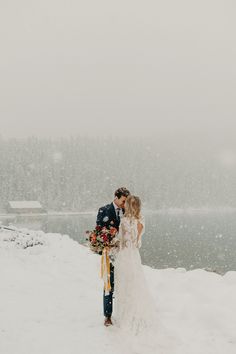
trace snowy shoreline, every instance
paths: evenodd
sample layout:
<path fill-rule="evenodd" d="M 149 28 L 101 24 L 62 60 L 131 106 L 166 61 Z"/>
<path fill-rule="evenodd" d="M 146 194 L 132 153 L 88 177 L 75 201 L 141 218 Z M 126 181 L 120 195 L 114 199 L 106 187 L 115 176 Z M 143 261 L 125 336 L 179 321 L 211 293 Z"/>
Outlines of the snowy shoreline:
<path fill-rule="evenodd" d="M 97 213 L 93 211 L 75 212 L 60 212 L 54 211 L 56 212 L 51 211 L 53 212 L 41 213 L 13 213 L 0 213 L 0 217 L 8 218 L 22 217 L 28 217 L 47 216 L 59 216 L 76 215 L 93 215 Z"/>
<path fill-rule="evenodd" d="M 104 329 L 102 310 L 102 282 L 99 276 L 100 258 L 65 235 L 29 231 L 29 235 L 0 231 L 0 289 L 1 293 L 0 312 L 0 352 L 6 354 L 65 354 L 120 353 L 197 354 L 223 354 L 236 354 L 236 338 L 235 334 L 236 324 L 235 312 L 236 282 L 236 272 L 228 272 L 223 276 L 198 269 L 189 271 L 181 268 L 159 270 L 144 266 L 144 270 L 152 294 L 155 300 L 160 323 L 159 327 L 154 329 L 156 337 L 147 342 L 145 336 L 133 337 L 115 326 Z"/>
<path fill-rule="evenodd" d="M 236 208 L 224 206 L 219 207 L 195 207 L 177 208 L 179 207 L 174 208 L 146 209 L 144 207 L 143 212 L 145 214 L 170 214 L 174 215 L 183 214 L 205 214 L 220 213 L 225 214 L 232 213 L 236 213 Z M 64 212 L 56 211 L 49 211 L 45 213 L 8 213 L 0 212 L 0 217 L 6 218 L 25 217 L 49 216 L 63 216 L 72 215 L 70 216 L 77 215 L 96 215 L 97 210 L 92 210 L 88 211 L 68 211 Z"/>

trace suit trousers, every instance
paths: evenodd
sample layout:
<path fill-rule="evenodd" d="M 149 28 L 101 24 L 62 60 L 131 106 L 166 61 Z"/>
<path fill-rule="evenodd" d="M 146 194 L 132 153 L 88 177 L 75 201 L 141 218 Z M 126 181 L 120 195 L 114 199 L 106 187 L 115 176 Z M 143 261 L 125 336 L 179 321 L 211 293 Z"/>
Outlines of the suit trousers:
<path fill-rule="evenodd" d="M 114 283 L 114 267 L 111 262 L 110 265 L 110 278 L 111 290 L 108 295 L 105 295 L 105 290 L 103 293 L 103 299 L 104 315 L 105 317 L 109 317 L 112 315 L 113 307 L 113 301 Z"/>

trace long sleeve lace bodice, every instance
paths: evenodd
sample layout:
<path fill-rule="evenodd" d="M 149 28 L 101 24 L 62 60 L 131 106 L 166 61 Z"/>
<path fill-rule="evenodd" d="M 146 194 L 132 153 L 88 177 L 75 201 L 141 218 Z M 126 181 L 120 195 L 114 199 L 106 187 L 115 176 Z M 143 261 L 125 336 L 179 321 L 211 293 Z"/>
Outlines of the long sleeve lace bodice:
<path fill-rule="evenodd" d="M 141 238 L 145 230 L 144 218 L 142 216 L 140 219 L 124 217 L 121 221 L 119 233 L 118 237 L 120 241 L 120 248 L 121 250 L 125 248 L 131 248 L 133 249 L 142 247 L 141 246 Z M 143 227 L 141 232 L 139 236 L 138 229 L 138 223 L 141 223 Z"/>

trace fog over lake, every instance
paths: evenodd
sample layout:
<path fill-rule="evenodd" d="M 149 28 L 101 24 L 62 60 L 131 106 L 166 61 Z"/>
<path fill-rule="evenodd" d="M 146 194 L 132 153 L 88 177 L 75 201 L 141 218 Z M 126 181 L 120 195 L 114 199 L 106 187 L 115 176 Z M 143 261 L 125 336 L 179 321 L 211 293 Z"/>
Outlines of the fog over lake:
<path fill-rule="evenodd" d="M 146 231 L 143 237 L 142 246 L 140 250 L 143 264 L 160 269 L 181 267 L 190 270 L 199 268 L 223 274 L 228 271 L 236 270 L 236 243 L 235 232 L 236 224 L 235 211 L 193 211 L 167 210 L 169 211 L 149 212 L 144 212 L 146 223 Z M 47 216 L 13 217 L 2 217 L 2 221 L 10 227 L 16 227 L 24 232 L 28 228 L 34 230 L 42 230 L 49 233 L 54 232 L 68 235 L 75 240 L 84 245 L 87 244 L 85 230 L 92 230 L 95 224 L 96 217 L 96 213 L 82 215 Z"/>

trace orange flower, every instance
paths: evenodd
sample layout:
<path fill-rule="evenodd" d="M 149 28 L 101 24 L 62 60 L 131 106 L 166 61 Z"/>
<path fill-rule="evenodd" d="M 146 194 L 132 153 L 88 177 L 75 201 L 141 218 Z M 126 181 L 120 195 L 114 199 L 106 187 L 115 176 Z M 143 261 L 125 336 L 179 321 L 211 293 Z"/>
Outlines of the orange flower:
<path fill-rule="evenodd" d="M 113 237 L 117 232 L 117 229 L 115 227 L 111 227 L 110 229 L 110 233 Z"/>
<path fill-rule="evenodd" d="M 96 239 L 96 234 L 94 232 L 91 236 L 91 241 L 94 242 L 95 242 L 97 238 Z"/>

